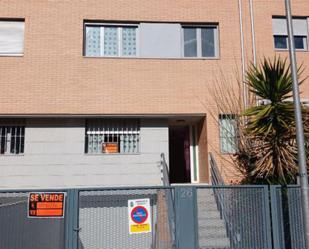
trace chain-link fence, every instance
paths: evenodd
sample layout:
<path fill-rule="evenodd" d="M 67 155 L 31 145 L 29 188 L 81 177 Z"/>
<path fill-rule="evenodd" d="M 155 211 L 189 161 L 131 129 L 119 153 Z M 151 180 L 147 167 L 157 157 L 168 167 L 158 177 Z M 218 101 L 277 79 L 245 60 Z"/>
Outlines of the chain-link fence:
<path fill-rule="evenodd" d="M 79 249 L 100 249 L 104 248 L 123 249 L 167 249 L 172 248 L 173 238 L 170 230 L 173 226 L 170 222 L 168 208 L 168 201 L 172 201 L 167 199 L 168 193 L 171 189 L 124 189 L 120 190 L 108 190 L 80 191 L 79 196 Z M 150 203 L 151 227 L 150 232 L 142 233 L 137 233 L 131 234 L 129 230 L 130 213 L 128 211 L 130 200 L 134 201 L 148 199 Z"/>
<path fill-rule="evenodd" d="M 301 194 L 299 186 L 289 186 L 283 188 L 279 186 L 274 186 L 271 190 L 272 213 L 273 231 L 274 249 L 305 249 L 304 231 L 301 204 Z"/>
<path fill-rule="evenodd" d="M 200 248 L 241 249 L 267 249 L 271 248 L 271 235 L 268 195 L 268 188 L 256 186 L 256 187 L 251 186 L 249 187 L 232 187 L 198 188 L 197 193 L 199 233 L 199 244 Z"/>
<path fill-rule="evenodd" d="M 28 218 L 28 200 L 29 192 L 2 192 L 0 195 L 0 248 L 3 249 L 65 249 L 65 242 L 64 238 L 65 234 L 64 219 L 60 218 L 56 219 L 40 218 Z"/>
<path fill-rule="evenodd" d="M 300 189 L 296 185 L 283 188 L 276 186 L 271 187 L 263 186 L 189 186 L 155 187 L 145 187 L 82 189 L 72 189 L 64 190 L 66 197 L 65 204 L 66 208 L 64 218 L 29 218 L 28 201 L 30 191 L 0 191 L 0 249 L 128 249 L 232 249 L 304 249 L 304 241 Z M 148 204 L 149 227 L 140 233 L 132 230 L 132 220 L 138 224 L 144 213 L 134 209 L 133 203 L 147 200 Z M 140 221 L 142 229 L 145 224 Z M 40 189 L 33 192 L 42 192 Z"/>

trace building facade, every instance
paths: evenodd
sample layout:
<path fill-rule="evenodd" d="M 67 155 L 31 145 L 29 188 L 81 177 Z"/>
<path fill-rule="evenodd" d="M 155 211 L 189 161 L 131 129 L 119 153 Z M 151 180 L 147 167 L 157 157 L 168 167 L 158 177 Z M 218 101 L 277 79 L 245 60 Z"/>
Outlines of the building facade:
<path fill-rule="evenodd" d="M 218 78 L 223 73 L 225 78 L 236 79 L 235 70 L 243 79 L 248 63 L 257 62 L 262 58 L 275 56 L 288 57 L 284 2 L 280 0 L 263 1 L 257 0 L 188 1 L 136 0 L 129 1 L 93 0 L 50 0 L 46 1 L 28 0 L 1 0 L 0 5 L 0 116 L 0 188 L 30 188 L 138 185 L 162 185 L 160 154 L 164 154 L 170 170 L 171 183 L 210 183 L 208 152 L 215 152 L 218 157 L 226 157 L 234 151 L 219 126 L 229 125 L 225 117 L 231 113 L 218 113 L 219 123 L 211 115 L 216 112 L 216 101 L 213 96 L 213 90 Z M 309 75 L 308 67 L 309 3 L 304 0 L 292 2 L 297 60 L 307 66 L 303 74 Z M 235 170 L 222 160 L 218 160 L 221 172 L 227 180 L 235 178 Z M 305 83 L 302 87 L 302 99 L 309 98 L 309 86 Z"/>

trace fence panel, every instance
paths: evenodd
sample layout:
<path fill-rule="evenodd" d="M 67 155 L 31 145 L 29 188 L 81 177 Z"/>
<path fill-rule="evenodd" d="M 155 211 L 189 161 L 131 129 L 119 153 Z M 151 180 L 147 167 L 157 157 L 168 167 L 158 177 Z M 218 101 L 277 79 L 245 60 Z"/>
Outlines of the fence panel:
<path fill-rule="evenodd" d="M 65 249 L 64 242 L 64 218 L 28 218 L 28 200 L 29 192 L 0 192 L 0 248 L 3 249 Z"/>
<path fill-rule="evenodd" d="M 303 228 L 301 202 L 301 194 L 299 186 L 289 186 L 285 188 L 281 188 L 280 186 L 273 186 L 272 189 L 271 200 L 272 198 L 273 228 L 273 233 L 275 249 L 289 248 L 294 249 L 305 249 L 304 232 Z"/>
<path fill-rule="evenodd" d="M 289 211 L 290 229 L 292 249 L 305 249 L 305 245 L 304 232 L 301 203 L 301 193 L 300 188 L 296 187 L 289 187 L 288 190 L 288 197 Z"/>
<path fill-rule="evenodd" d="M 268 187 L 260 186 L 191 186 L 130 188 L 72 189 L 66 191 L 67 195 L 66 204 L 67 208 L 65 218 L 39 218 L 27 218 L 29 192 L 0 192 L 0 249 L 7 249 L 120 249 L 175 249 L 177 244 L 175 240 L 175 235 L 184 230 L 197 231 L 192 248 L 197 244 L 199 249 L 271 249 L 271 235 Z M 281 188 L 272 189 L 272 214 L 275 249 L 303 249 L 303 242 L 299 188 L 294 187 L 287 190 L 286 195 L 282 196 Z M 151 225 L 152 231 L 148 233 L 129 234 L 129 200 L 149 199 L 150 203 Z M 195 222 L 183 222 L 182 227 L 175 228 L 175 218 L 188 215 L 188 212 L 174 212 L 185 209 L 183 205 L 190 206 L 191 217 Z M 288 230 L 291 247 L 285 246 Z M 289 223 L 287 229 L 282 217 L 288 217 Z M 190 197 L 190 192 L 194 198 L 186 198 L 186 201 L 179 201 L 179 198 Z M 287 201 L 286 209 L 281 206 L 285 197 Z M 187 189 L 191 191 L 179 191 Z M 177 201 L 177 209 L 174 208 Z M 183 238 L 188 234 L 182 234 Z"/>
<path fill-rule="evenodd" d="M 104 248 L 123 249 L 123 248 L 130 249 L 169 249 L 173 248 L 174 243 L 171 230 L 174 226 L 169 219 L 169 203 L 172 189 L 154 188 L 148 189 L 132 189 L 100 190 L 80 191 L 79 198 L 79 226 L 80 230 L 79 235 L 79 249 L 100 249 Z M 129 234 L 128 200 L 145 199 L 150 199 L 152 229 L 151 233 Z"/>
<path fill-rule="evenodd" d="M 199 244 L 200 248 L 210 248 L 243 249 L 270 249 L 272 246 L 270 232 L 271 232 L 269 211 L 268 194 L 267 188 L 262 186 L 252 187 L 231 187 L 227 186 L 223 187 L 197 187 L 197 194 L 198 219 L 199 235 Z"/>

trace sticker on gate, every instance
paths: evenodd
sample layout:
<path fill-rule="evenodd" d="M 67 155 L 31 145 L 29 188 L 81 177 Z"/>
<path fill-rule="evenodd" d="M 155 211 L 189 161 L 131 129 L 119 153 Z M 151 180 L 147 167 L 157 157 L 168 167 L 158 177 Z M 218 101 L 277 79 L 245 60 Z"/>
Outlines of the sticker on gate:
<path fill-rule="evenodd" d="M 129 234 L 148 233 L 150 233 L 152 228 L 151 227 L 151 215 L 150 204 L 150 200 L 149 198 L 147 199 L 142 199 L 128 200 L 128 209 L 129 229 Z"/>
<path fill-rule="evenodd" d="M 65 202 L 66 193 L 64 192 L 32 192 L 29 194 L 28 203 L 28 218 L 64 218 Z"/>

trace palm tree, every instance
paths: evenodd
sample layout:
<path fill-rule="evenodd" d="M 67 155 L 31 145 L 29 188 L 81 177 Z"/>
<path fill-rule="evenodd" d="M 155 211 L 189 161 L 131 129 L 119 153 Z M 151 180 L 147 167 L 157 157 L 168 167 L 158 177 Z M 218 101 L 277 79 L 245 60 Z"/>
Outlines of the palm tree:
<path fill-rule="evenodd" d="M 292 93 L 292 79 L 289 65 L 288 67 L 286 61 L 279 58 L 272 60 L 265 58 L 259 66 L 251 65 L 246 74 L 246 83 L 249 87 L 249 91 L 259 98 L 263 104 L 248 108 L 243 114 L 247 121 L 245 126 L 246 146 L 241 147 L 236 154 L 237 159 L 246 173 L 246 181 L 252 183 L 271 183 L 286 184 L 295 182 L 298 171 L 297 162 L 297 156 L 296 135 L 293 102 L 291 101 Z M 306 135 L 309 130 L 308 119 L 309 113 L 308 108 L 303 107 L 303 114 L 306 121 L 304 127 Z M 302 71 L 302 66 L 298 70 L 298 77 L 300 78 Z M 304 78 L 300 83 L 304 83 Z"/>

